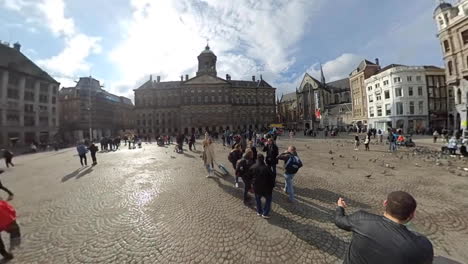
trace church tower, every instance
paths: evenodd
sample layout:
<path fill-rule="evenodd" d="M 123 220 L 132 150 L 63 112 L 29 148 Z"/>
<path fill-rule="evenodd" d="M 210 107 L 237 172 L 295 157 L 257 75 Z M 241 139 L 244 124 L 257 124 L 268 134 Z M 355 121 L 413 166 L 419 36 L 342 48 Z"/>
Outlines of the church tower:
<path fill-rule="evenodd" d="M 211 51 L 209 46 L 207 44 L 204 51 L 202 51 L 198 57 L 198 70 L 196 74 L 197 76 L 205 74 L 210 74 L 208 75 L 216 76 L 217 75 L 216 68 L 216 64 L 217 56 Z"/>

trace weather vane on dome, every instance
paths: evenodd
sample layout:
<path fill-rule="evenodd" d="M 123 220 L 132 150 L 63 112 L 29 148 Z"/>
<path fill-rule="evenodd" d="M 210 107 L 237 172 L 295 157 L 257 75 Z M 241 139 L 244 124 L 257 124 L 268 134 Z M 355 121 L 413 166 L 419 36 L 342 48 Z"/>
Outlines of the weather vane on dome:
<path fill-rule="evenodd" d="M 207 43 L 207 47 L 209 47 L 209 38 L 206 38 Z"/>

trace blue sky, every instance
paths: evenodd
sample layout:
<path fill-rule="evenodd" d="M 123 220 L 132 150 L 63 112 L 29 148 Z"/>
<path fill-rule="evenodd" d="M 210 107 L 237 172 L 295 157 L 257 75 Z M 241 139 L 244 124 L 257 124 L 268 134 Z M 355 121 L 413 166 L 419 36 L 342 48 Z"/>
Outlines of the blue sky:
<path fill-rule="evenodd" d="M 0 41 L 21 42 L 23 52 L 52 75 L 65 86 L 71 85 L 78 77 L 91 75 L 104 83 L 106 90 L 131 97 L 134 89 L 144 82 L 150 74 L 162 76 L 162 80 L 179 80 L 179 76 L 187 74 L 194 76 L 197 65 L 196 57 L 203 49 L 208 38 L 211 47 L 218 57 L 218 75 L 222 77 L 228 72 L 234 79 L 250 79 L 252 75 L 260 76 L 278 88 L 278 94 L 293 91 L 305 72 L 318 76 L 320 62 L 323 66 L 327 81 L 346 77 L 364 57 L 372 61 L 378 57 L 382 65 L 394 63 L 413 65 L 442 65 L 442 55 L 432 15 L 437 3 L 435 0 L 390 0 L 386 1 L 366 0 L 184 0 L 16 0 L 0 0 Z"/>

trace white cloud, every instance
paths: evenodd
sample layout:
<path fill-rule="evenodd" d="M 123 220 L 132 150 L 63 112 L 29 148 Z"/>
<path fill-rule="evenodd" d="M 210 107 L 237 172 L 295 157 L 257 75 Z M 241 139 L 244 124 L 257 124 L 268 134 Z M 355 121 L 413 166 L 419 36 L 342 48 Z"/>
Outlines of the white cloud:
<path fill-rule="evenodd" d="M 38 64 L 45 67 L 53 72 L 54 72 L 71 76 L 79 72 L 88 72 L 90 68 L 90 64 L 84 60 L 91 54 L 97 54 L 101 52 L 101 48 L 99 44 L 101 38 L 94 37 L 90 37 L 86 35 L 82 34 L 78 34 L 70 38 L 67 38 L 65 48 L 59 54 L 47 59 L 41 60 L 38 61 Z"/>
<path fill-rule="evenodd" d="M 181 74 L 194 74 L 197 66 L 196 56 L 203 50 L 208 37 L 212 49 L 218 57 L 218 75 L 222 77 L 228 72 L 233 79 L 248 78 L 253 75 L 263 74 L 264 78 L 271 77 L 277 78 L 295 62 L 295 47 L 306 31 L 307 21 L 312 10 L 317 7 L 318 0 L 305 1 L 301 0 L 282 1 L 276 0 L 255 1 L 247 0 L 230 1 L 198 0 L 153 1 L 147 0 L 131 0 L 133 11 L 131 19 L 122 23 L 123 31 L 122 40 L 109 54 L 110 61 L 118 68 L 121 79 L 114 84 L 122 91 L 122 87 L 135 88 L 143 82 L 151 72 L 164 76 L 164 80 L 178 80 Z"/>
<path fill-rule="evenodd" d="M 65 15 L 66 6 L 64 0 L 0 0 L 0 4 L 3 4 L 7 8 L 18 12 L 25 17 L 28 30 L 32 33 L 36 33 L 37 29 L 33 25 L 44 25 L 54 36 L 63 40 L 65 44 L 63 50 L 56 55 L 49 58 L 38 60 L 38 64 L 45 68 L 50 74 L 58 79 L 65 78 L 62 76 L 75 76 L 79 74 L 88 74 L 89 70 L 91 66 L 87 59 L 91 54 L 97 54 L 101 52 L 101 48 L 100 44 L 101 38 L 97 37 L 89 36 L 79 31 L 76 27 L 73 19 Z"/>
<path fill-rule="evenodd" d="M 37 2 L 37 7 L 42 13 L 46 20 L 47 25 L 54 34 L 59 35 L 71 36 L 75 34 L 75 27 L 73 19 L 65 17 L 65 4 L 63 0 L 43 0 Z"/>

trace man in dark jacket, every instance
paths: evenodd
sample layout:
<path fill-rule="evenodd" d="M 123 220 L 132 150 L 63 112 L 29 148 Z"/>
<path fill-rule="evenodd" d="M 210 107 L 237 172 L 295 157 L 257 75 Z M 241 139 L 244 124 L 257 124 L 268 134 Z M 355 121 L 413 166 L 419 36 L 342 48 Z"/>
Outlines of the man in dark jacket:
<path fill-rule="evenodd" d="M 88 149 L 90 152 L 92 158 L 93 164 L 91 165 L 97 165 L 96 153 L 98 150 L 97 146 L 93 143 L 91 143 L 91 144 L 88 148 Z"/>
<path fill-rule="evenodd" d="M 248 191 L 250 190 L 251 186 L 252 176 L 249 172 L 250 167 L 254 164 L 253 155 L 252 151 L 248 149 L 241 159 L 237 162 L 236 167 L 236 178 L 241 177 L 244 183 L 244 203 L 246 204 L 250 199 L 248 195 Z M 237 183 L 236 186 L 238 186 Z"/>
<path fill-rule="evenodd" d="M 252 182 L 255 195 L 257 211 L 257 215 L 262 217 L 266 219 L 270 218 L 269 215 L 272 199 L 272 193 L 275 183 L 275 178 L 273 174 L 269 168 L 265 165 L 264 158 L 263 154 L 258 154 L 256 164 L 251 167 L 249 172 L 252 176 Z M 265 199 L 265 204 L 262 208 L 262 203 L 261 199 L 263 196 Z"/>
<path fill-rule="evenodd" d="M 6 166 L 7 168 L 11 165 L 13 168 L 14 166 L 13 162 L 12 164 L 13 153 L 11 151 L 4 149 L 1 151 L 3 152 L 3 156 L 5 159 Z"/>
<path fill-rule="evenodd" d="M 350 245 L 344 258 L 344 264 L 363 263 L 368 263 L 391 264 L 397 263 L 402 264 L 430 264 L 433 260 L 433 247 L 430 241 L 422 235 L 407 229 L 406 224 L 413 219 L 417 204 L 414 198 L 408 193 L 401 191 L 397 191 L 389 194 L 384 202 L 385 212 L 382 216 L 369 213 L 362 211 L 358 211 L 350 215 L 345 215 L 346 202 L 343 198 L 339 198 L 335 216 L 335 224 L 340 228 L 344 230 L 354 232 Z"/>
<path fill-rule="evenodd" d="M 276 180 L 276 166 L 278 162 L 277 155 L 278 157 L 279 151 L 278 153 L 278 148 L 273 139 L 271 138 L 269 138 L 267 142 L 267 143 L 263 149 L 264 152 L 266 152 L 266 164 L 270 169 L 273 173 Z"/>
<path fill-rule="evenodd" d="M 241 147 L 238 143 L 233 150 L 229 153 L 228 158 L 228 159 L 231 163 L 235 171 L 236 171 L 236 169 L 237 161 L 241 159 L 242 157 L 242 152 Z M 238 177 L 239 177 L 236 173 L 235 182 L 235 187 L 238 188 Z"/>

